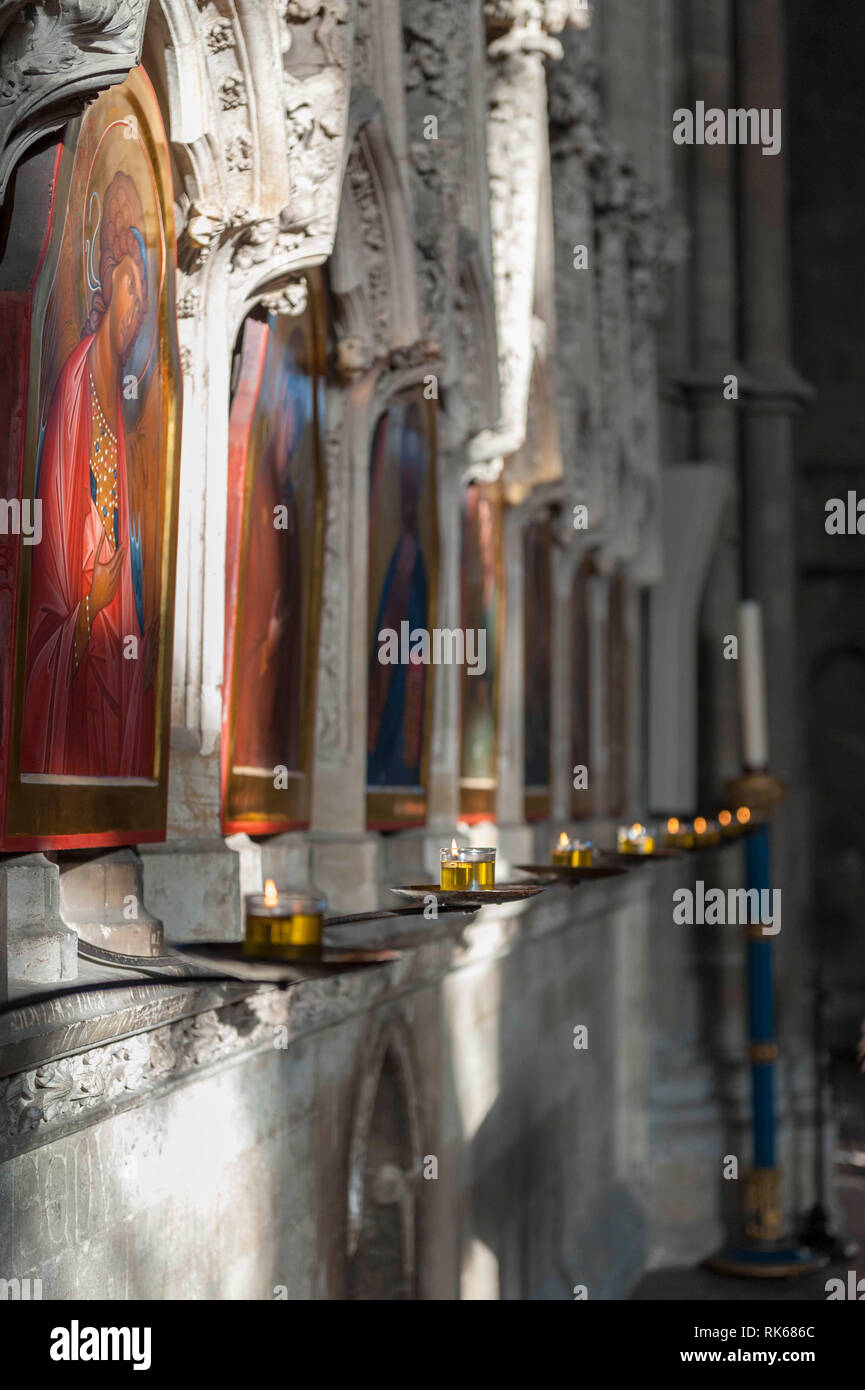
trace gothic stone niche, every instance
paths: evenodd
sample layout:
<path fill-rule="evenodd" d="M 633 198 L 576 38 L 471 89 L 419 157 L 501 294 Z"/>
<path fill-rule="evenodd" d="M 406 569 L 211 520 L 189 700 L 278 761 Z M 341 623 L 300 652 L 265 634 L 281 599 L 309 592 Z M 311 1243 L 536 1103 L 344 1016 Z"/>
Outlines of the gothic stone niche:
<path fill-rule="evenodd" d="M 435 633 L 439 553 L 436 474 L 436 420 L 434 403 L 424 399 L 423 388 L 415 386 L 396 395 L 376 425 L 373 442 L 370 493 L 369 586 L 369 666 L 367 768 L 367 822 L 370 828 L 390 829 L 425 824 L 436 649 Z"/>
<path fill-rule="evenodd" d="M 362 1301 L 407 1301 L 417 1297 L 417 1183 L 423 1160 L 419 1097 L 407 1030 L 399 1020 L 386 1025 L 365 1052 L 351 1142 L 348 1201 L 348 1248 L 347 1297 Z"/>
<path fill-rule="evenodd" d="M 299 315 L 256 312 L 246 318 L 240 334 L 229 430 L 229 490 L 226 579 L 226 645 L 222 747 L 223 829 L 267 833 L 309 826 L 321 596 L 324 494 L 324 327 L 320 275 L 310 273 L 307 305 Z"/>
<path fill-rule="evenodd" d="M 3 495 L 20 506 L 20 533 L 3 537 L 0 717 L 0 791 L 4 816 L 0 839 L 3 849 L 110 845 L 163 838 L 165 825 L 181 391 L 175 312 L 175 255 L 172 190 L 165 136 L 153 90 L 140 67 L 94 102 L 83 118 L 67 127 L 63 142 L 27 158 L 18 169 L 0 281 L 0 316 L 6 348 L 0 382 L 0 413 L 10 441 Z"/>
<path fill-rule="evenodd" d="M 500 653 L 504 626 L 503 544 L 503 500 L 500 482 L 470 484 L 464 492 L 462 512 L 461 622 L 462 631 L 483 633 L 485 661 L 478 664 L 475 675 L 467 663 L 461 675 L 461 730 L 460 819 L 470 822 L 496 819 L 497 761 L 499 722 Z"/>
<path fill-rule="evenodd" d="M 525 817 L 529 821 L 548 819 L 550 814 L 551 752 L 552 599 L 551 572 L 552 520 L 547 513 L 531 521 L 524 534 L 524 661 L 525 665 L 524 746 L 524 795 Z"/>

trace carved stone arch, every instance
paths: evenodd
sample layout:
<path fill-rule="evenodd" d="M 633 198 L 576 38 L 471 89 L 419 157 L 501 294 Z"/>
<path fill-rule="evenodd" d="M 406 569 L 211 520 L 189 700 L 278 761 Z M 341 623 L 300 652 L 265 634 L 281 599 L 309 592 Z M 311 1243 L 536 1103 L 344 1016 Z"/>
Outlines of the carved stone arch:
<path fill-rule="evenodd" d="M 396 1014 L 379 1024 L 361 1051 L 350 1145 L 347 1200 L 347 1296 L 358 1299 L 411 1299 L 417 1296 L 417 1188 L 424 1159 L 422 1103 L 412 1040 L 406 1022 Z"/>
<path fill-rule="evenodd" d="M 393 352 L 413 346 L 420 340 L 421 324 L 411 223 L 398 163 L 381 115 L 377 112 L 360 127 L 348 155 L 337 228 L 330 268 L 330 282 L 335 304 L 335 326 L 338 342 L 338 366 L 343 375 L 350 377 L 388 359 Z"/>
<path fill-rule="evenodd" d="M 298 273 L 324 262 L 332 250 L 343 169 L 355 0 L 324 0 L 314 5 L 295 0 L 264 6 L 257 0 L 153 0 L 143 49 L 164 111 L 171 148 L 178 217 L 178 318 L 186 386 L 172 720 L 199 737 L 203 753 L 213 750 L 221 728 L 222 700 L 227 464 L 227 408 L 230 366 L 237 333 L 249 309 L 260 303 L 279 312 L 298 311 Z"/>

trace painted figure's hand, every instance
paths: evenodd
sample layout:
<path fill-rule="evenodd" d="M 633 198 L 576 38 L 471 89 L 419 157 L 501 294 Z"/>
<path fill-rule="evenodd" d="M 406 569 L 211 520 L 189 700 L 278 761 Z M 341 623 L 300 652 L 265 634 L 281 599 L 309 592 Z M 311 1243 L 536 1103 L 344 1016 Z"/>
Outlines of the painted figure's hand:
<path fill-rule="evenodd" d="M 105 564 L 98 560 L 105 537 L 104 525 L 95 553 L 93 574 L 90 593 L 90 612 L 91 622 L 99 612 L 110 604 L 115 596 L 121 578 L 122 562 L 125 551 L 124 547 L 119 547 Z"/>

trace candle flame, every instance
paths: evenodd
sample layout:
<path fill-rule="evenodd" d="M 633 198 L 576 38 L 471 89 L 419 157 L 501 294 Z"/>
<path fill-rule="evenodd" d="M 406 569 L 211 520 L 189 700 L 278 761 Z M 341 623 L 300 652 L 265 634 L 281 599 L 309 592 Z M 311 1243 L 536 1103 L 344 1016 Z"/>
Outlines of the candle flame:
<path fill-rule="evenodd" d="M 667 831 L 671 834 L 676 834 L 680 828 L 680 823 L 677 817 L 670 817 L 667 822 Z"/>
<path fill-rule="evenodd" d="M 457 859 L 459 854 L 459 848 L 455 839 L 452 839 L 451 848 L 451 852 L 454 859 Z"/>
<path fill-rule="evenodd" d="M 744 825 L 747 824 L 751 817 L 751 813 L 749 808 L 744 806 L 738 808 L 736 812 L 736 817 L 740 824 Z"/>
<path fill-rule="evenodd" d="M 264 894 L 265 902 L 268 907 L 276 907 L 278 900 L 278 892 L 275 883 L 272 879 L 268 879 L 265 883 L 264 890 Z"/>
<path fill-rule="evenodd" d="M 640 823 L 634 823 L 631 827 L 630 833 L 632 837 L 636 837 L 641 836 L 644 832 L 644 826 Z"/>
<path fill-rule="evenodd" d="M 702 817 L 697 817 L 694 822 L 694 829 L 697 834 L 703 834 L 707 828 L 707 821 Z"/>
<path fill-rule="evenodd" d="M 563 831 L 560 834 L 558 843 L 561 848 L 566 848 L 569 842 L 569 837 L 567 833 Z"/>
<path fill-rule="evenodd" d="M 729 810 L 722 810 L 719 814 L 719 822 L 723 827 L 727 827 L 732 822 L 732 816 Z"/>

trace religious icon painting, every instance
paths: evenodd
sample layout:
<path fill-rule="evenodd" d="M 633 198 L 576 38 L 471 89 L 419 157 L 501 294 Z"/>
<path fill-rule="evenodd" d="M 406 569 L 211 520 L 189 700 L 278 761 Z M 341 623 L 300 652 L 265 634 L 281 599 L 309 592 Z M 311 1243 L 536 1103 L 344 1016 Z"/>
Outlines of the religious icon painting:
<path fill-rule="evenodd" d="M 227 629 L 222 748 L 222 816 L 224 830 L 267 833 L 306 828 L 310 818 L 321 597 L 324 494 L 323 440 L 325 384 L 325 344 L 321 276 L 311 272 L 307 278 L 307 305 L 301 314 L 251 313 L 245 320 L 239 340 L 229 427 L 229 491 L 226 580 Z"/>
<path fill-rule="evenodd" d="M 551 750 L 552 606 L 551 563 L 552 524 L 547 514 L 533 519 L 524 532 L 524 686 L 524 815 L 528 821 L 548 819 L 550 813 Z"/>
<path fill-rule="evenodd" d="M 439 544 L 436 479 L 436 426 L 434 405 L 417 386 L 395 396 L 379 419 L 373 435 L 370 495 L 367 761 L 367 822 L 370 828 L 393 829 L 426 823 L 429 756 L 434 686 Z"/>
<path fill-rule="evenodd" d="M 571 740 L 571 816 L 578 820 L 590 817 L 593 812 L 591 785 L 589 778 L 591 759 L 591 693 L 592 633 L 590 604 L 591 562 L 587 556 L 575 569 L 572 585 L 571 602 L 570 734 Z"/>
<path fill-rule="evenodd" d="M 461 629 L 466 635 L 467 659 L 461 673 L 461 722 L 460 819 L 469 823 L 496 819 L 499 671 L 504 612 L 503 597 L 503 499 L 501 485 L 473 483 L 464 491 L 462 508 Z"/>
<path fill-rule="evenodd" d="M 175 308 L 175 247 L 172 185 L 166 141 L 154 92 L 142 69 L 135 69 L 125 82 L 106 91 L 65 132 L 62 141 L 28 155 L 16 170 L 0 282 L 0 427 L 12 446 L 0 468 L 0 492 L 20 505 L 20 527 L 2 527 L 0 550 L 0 842 L 4 850 L 122 844 L 165 838 L 181 391 Z"/>

